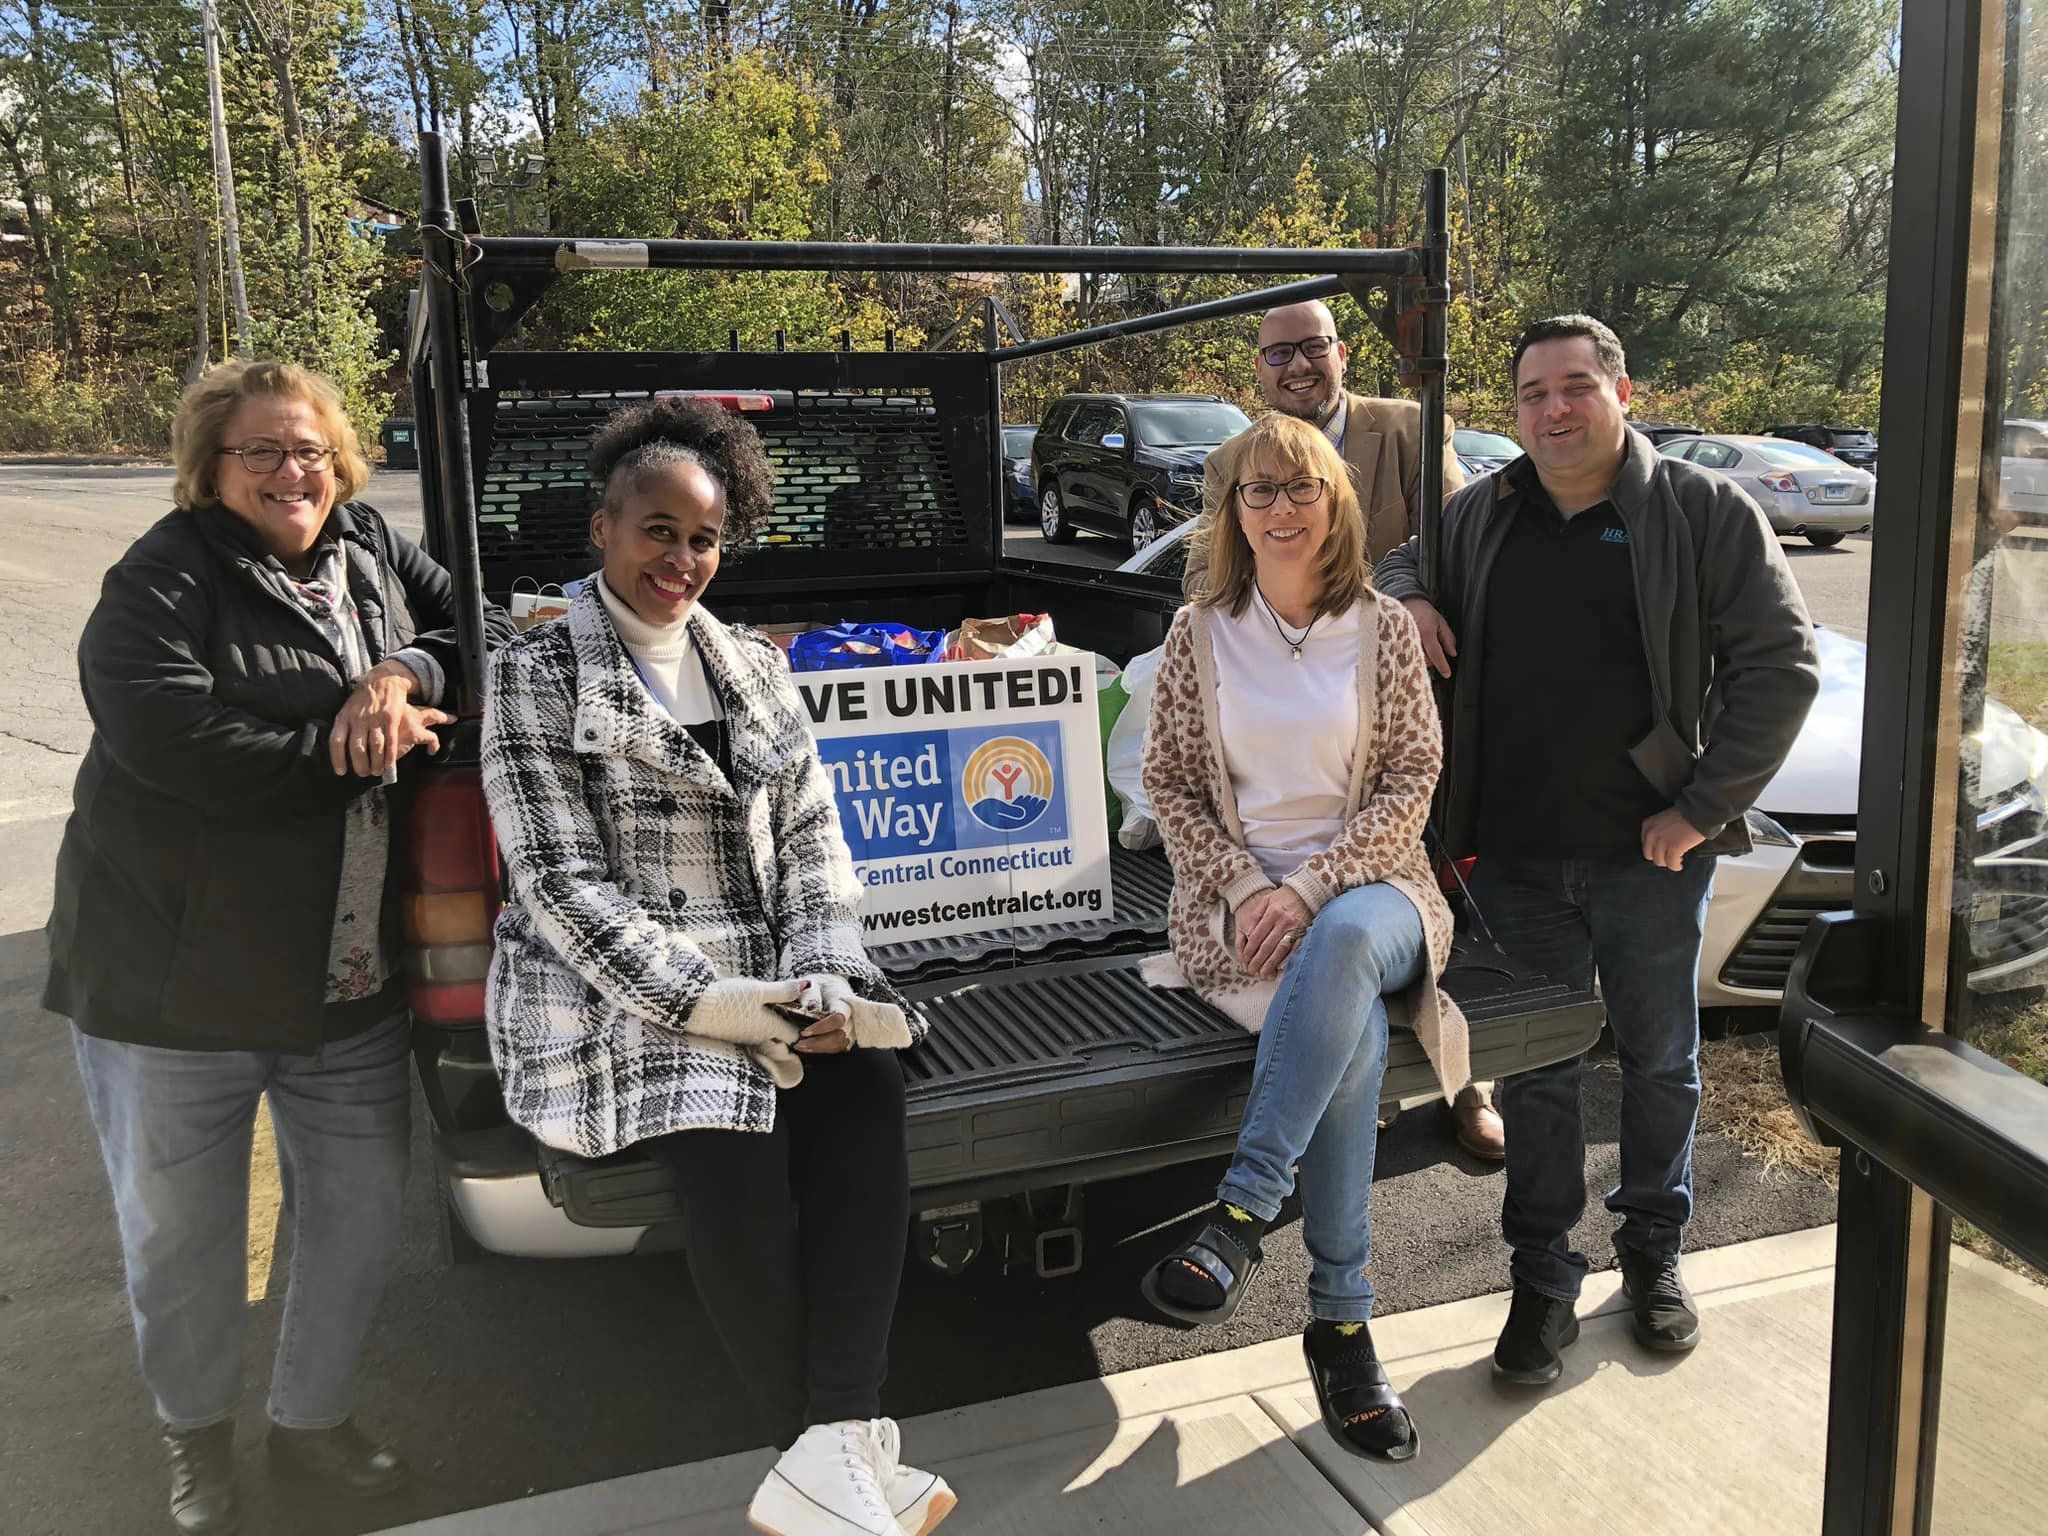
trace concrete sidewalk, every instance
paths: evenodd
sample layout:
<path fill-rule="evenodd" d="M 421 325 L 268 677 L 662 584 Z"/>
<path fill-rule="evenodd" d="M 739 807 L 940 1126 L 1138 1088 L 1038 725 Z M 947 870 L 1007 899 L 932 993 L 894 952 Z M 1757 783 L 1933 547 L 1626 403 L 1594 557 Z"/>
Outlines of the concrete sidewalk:
<path fill-rule="evenodd" d="M 1416 1460 L 1394 1468 L 1341 1453 L 1321 1426 L 1297 1341 L 1290 1339 L 919 1418 L 902 1426 L 910 1459 L 943 1472 L 962 1500 L 945 1534 L 1072 1532 L 1233 1536 L 1245 1532 L 1338 1536 L 1485 1536 L 1626 1530 L 1637 1536 L 1800 1532 L 1819 1529 L 1835 1233 L 1828 1227 L 1703 1253 L 1685 1262 L 1704 1315 L 1703 1343 L 1690 1357 L 1652 1357 L 1633 1344 L 1613 1273 L 1592 1276 L 1579 1309 L 1586 1326 L 1560 1381 L 1545 1391 L 1502 1390 L 1490 1379 L 1490 1351 L 1508 1308 L 1503 1294 L 1385 1318 L 1373 1328 L 1380 1353 L 1416 1418 L 1424 1443 Z M 700 1536 L 745 1531 L 743 1509 L 771 1459 L 765 1451 L 661 1470 L 407 1526 L 401 1536 Z M 1951 1360 L 1964 1336 L 1996 1342 L 2011 1403 L 1971 1421 L 1967 1459 L 1986 1466 L 2031 1464 L 2048 1427 L 2034 1383 L 2048 1364 L 2048 1293 L 1960 1252 L 1951 1281 Z M 2013 1500 L 1980 1501 L 1967 1529 L 2024 1530 L 2025 1489 Z M 603 1405 L 591 1404 L 589 1431 L 602 1434 Z"/>

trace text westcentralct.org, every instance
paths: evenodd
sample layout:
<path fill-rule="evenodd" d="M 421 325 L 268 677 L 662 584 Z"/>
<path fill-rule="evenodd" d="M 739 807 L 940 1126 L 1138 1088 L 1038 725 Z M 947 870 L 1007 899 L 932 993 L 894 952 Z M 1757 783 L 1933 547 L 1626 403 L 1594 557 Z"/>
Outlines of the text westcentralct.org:
<path fill-rule="evenodd" d="M 1103 895 L 1100 888 L 1065 892 L 1036 891 L 951 903 L 941 902 L 915 909 L 862 913 L 863 930 L 872 933 L 928 924 L 1021 916 L 1059 910 L 1085 910 L 1092 914 L 1101 912 Z"/>

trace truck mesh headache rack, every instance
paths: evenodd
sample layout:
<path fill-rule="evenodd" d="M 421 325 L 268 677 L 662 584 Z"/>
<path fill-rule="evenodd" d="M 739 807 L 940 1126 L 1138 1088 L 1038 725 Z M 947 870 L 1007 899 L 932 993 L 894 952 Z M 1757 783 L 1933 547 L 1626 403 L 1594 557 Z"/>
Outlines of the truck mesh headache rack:
<path fill-rule="evenodd" d="M 479 508 L 477 539 L 484 590 L 501 598 L 519 578 L 554 584 L 589 573 L 588 523 L 597 499 L 587 471 L 591 438 L 616 411 L 659 395 L 704 394 L 737 411 L 758 431 L 777 474 L 773 515 L 733 574 L 740 583 L 772 573 L 784 587 L 809 575 L 824 577 L 985 563 L 988 537 L 971 526 L 962 489 L 988 480 L 992 461 L 973 411 L 940 406 L 966 358 L 895 353 L 850 359 L 830 388 L 759 388 L 760 381 L 816 371 L 816 359 L 789 354 L 712 353 L 683 360 L 636 356 L 642 388 L 579 388 L 593 361 L 620 362 L 597 354 L 512 353 L 491 359 L 491 387 L 470 393 Z"/>

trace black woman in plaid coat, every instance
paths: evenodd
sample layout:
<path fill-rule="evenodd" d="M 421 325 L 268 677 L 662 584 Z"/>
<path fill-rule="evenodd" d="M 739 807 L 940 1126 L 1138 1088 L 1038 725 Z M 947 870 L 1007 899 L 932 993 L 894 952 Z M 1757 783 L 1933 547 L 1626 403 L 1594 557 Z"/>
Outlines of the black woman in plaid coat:
<path fill-rule="evenodd" d="M 909 1215 L 902 1073 L 896 1056 L 925 1026 L 864 952 L 858 918 L 860 886 L 789 669 L 773 642 L 717 619 L 698 604 L 729 545 L 742 545 L 771 511 L 771 470 L 752 426 L 707 400 L 665 399 L 622 410 L 593 442 L 592 476 L 605 490 L 590 530 L 604 565 L 563 616 L 522 634 L 492 659 L 484 738 L 484 782 L 510 885 L 488 984 L 490 1036 L 510 1115 L 546 1144 L 591 1158 L 634 1145 L 672 1170 L 684 1209 L 693 1281 L 727 1352 L 784 1452 L 749 1508 L 755 1528 L 780 1535 L 927 1532 L 954 1504 L 943 1480 L 901 1464 L 897 1429 L 878 1406 Z"/>

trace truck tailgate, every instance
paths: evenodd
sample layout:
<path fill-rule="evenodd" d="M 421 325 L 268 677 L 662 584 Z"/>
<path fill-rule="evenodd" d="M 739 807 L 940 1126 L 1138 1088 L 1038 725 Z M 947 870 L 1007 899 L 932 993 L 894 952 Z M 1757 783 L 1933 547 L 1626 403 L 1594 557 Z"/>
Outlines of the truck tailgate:
<path fill-rule="evenodd" d="M 991 968 L 968 980 L 955 976 L 911 985 L 933 1026 L 925 1043 L 905 1054 L 912 1190 L 919 1208 L 1141 1172 L 1230 1151 L 1242 1112 L 1257 1041 L 1189 992 L 1153 990 L 1139 976 L 1140 954 Z M 1482 1079 L 1508 1075 L 1583 1052 L 1597 1039 L 1603 1018 L 1597 1000 L 1525 971 L 1485 939 L 1461 936 L 1445 981 L 1471 1023 L 1473 1071 Z M 543 1148 L 540 1162 L 550 1197 L 581 1225 L 639 1226 L 681 1219 L 666 1170 L 630 1150 L 593 1162 Z M 1435 1076 L 1412 1033 L 1395 1028 L 1382 1098 L 1389 1102 L 1433 1094 Z"/>

